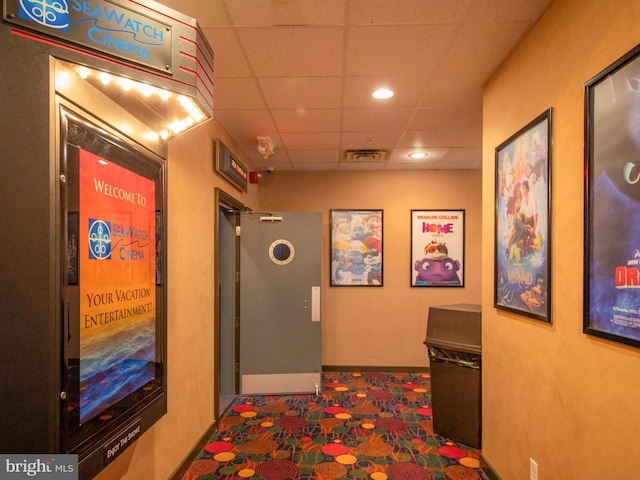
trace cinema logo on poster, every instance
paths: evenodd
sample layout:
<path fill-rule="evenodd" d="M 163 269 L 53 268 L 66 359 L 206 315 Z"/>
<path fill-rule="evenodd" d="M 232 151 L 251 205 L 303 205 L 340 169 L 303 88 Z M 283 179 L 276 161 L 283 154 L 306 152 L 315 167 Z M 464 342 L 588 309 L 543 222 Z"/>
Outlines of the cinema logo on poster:
<path fill-rule="evenodd" d="M 89 218 L 89 231 L 88 235 L 89 247 L 89 259 L 103 260 L 111 258 L 112 247 L 111 238 L 111 224 L 107 221 L 97 219 Z"/>
<path fill-rule="evenodd" d="M 59 480 L 78 480 L 78 455 L 67 454 L 53 455 L 16 455 L 0 455 L 0 478 L 5 479 L 36 479 Z"/>

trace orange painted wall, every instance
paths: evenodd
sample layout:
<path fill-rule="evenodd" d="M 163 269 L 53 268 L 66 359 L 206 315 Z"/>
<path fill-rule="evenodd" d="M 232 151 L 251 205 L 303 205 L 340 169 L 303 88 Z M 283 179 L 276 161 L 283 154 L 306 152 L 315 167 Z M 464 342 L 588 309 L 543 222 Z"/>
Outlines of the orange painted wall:
<path fill-rule="evenodd" d="M 481 255 L 481 171 L 423 171 L 339 172 L 278 172 L 264 175 L 260 182 L 259 205 L 262 210 L 321 212 L 323 217 L 322 348 L 322 365 L 383 367 L 387 366 L 428 367 L 428 355 L 424 344 L 429 306 L 456 303 L 480 303 Z M 411 240 L 410 231 L 411 209 L 465 209 L 466 225 L 465 288 L 410 287 L 410 276 L 414 274 L 410 257 Z M 383 236 L 384 287 L 329 287 L 329 209 L 380 209 L 384 211 Z"/>
<path fill-rule="evenodd" d="M 529 458 L 537 460 L 540 480 L 565 479 L 637 478 L 639 474 L 640 389 L 637 381 L 640 368 L 640 351 L 582 334 L 583 308 L 583 257 L 584 83 L 640 42 L 640 2 L 625 0 L 557 0 L 485 87 L 483 123 L 483 237 L 482 288 L 483 323 L 483 455 L 503 479 L 529 479 Z M 552 192 L 552 325 L 493 309 L 494 148 L 549 107 L 553 107 Z"/>

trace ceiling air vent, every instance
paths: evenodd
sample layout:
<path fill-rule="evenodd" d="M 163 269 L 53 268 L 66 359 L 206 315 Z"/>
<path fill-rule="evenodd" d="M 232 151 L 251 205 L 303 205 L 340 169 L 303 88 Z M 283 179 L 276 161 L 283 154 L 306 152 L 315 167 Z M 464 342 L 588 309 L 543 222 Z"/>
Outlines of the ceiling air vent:
<path fill-rule="evenodd" d="M 387 150 L 371 149 L 362 149 L 358 150 L 347 150 L 345 153 L 345 162 L 380 162 L 386 159 L 388 152 Z"/>

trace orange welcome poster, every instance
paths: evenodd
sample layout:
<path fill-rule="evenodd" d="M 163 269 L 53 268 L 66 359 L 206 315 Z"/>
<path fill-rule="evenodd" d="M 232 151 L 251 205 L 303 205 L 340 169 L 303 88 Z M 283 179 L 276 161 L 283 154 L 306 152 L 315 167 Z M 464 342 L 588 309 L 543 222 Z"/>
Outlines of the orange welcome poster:
<path fill-rule="evenodd" d="M 153 379 L 155 374 L 156 327 L 156 274 L 155 183 L 149 179 L 82 149 L 79 153 L 79 244 L 80 328 L 80 421 L 84 422 L 94 417 Z"/>

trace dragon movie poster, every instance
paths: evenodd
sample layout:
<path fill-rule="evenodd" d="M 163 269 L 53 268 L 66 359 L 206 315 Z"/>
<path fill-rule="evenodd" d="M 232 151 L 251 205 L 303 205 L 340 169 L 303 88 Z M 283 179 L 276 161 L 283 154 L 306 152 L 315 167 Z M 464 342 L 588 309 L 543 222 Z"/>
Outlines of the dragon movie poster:
<path fill-rule="evenodd" d="M 80 207 L 79 216 L 80 336 L 80 421 L 84 423 L 154 379 L 155 375 L 156 335 L 156 260 L 155 249 L 156 241 L 155 182 L 85 150 L 79 149 Z"/>
<path fill-rule="evenodd" d="M 464 210 L 412 210 L 411 227 L 411 249 L 411 264 L 412 268 L 411 287 L 464 287 L 464 231 L 465 225 Z"/>
<path fill-rule="evenodd" d="M 598 75 L 586 88 L 588 115 L 588 208 L 585 225 L 586 242 L 585 255 L 585 332 L 635 346 L 640 348 L 640 121 L 640 48 L 638 47 L 624 58 Z"/>
<path fill-rule="evenodd" d="M 549 236 L 549 160 L 550 110 L 540 116 L 496 149 L 496 249 L 495 254 L 496 278 L 495 305 L 500 307 L 550 322 L 549 294 L 550 290 Z"/>

